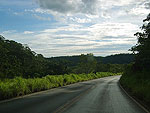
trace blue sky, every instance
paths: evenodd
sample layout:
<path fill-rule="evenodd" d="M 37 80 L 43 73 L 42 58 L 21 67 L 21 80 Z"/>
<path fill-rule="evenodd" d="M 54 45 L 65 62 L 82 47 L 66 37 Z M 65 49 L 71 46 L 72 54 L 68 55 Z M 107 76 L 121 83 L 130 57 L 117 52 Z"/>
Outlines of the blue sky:
<path fill-rule="evenodd" d="M 57 56 L 74 55 L 84 54 L 88 53 L 92 53 L 97 56 L 104 56 L 112 54 L 123 53 L 127 53 L 130 48 L 137 43 L 137 38 L 133 34 L 140 30 L 139 27 L 143 24 L 142 21 L 150 12 L 150 4 L 149 0 L 12 0 L 0 0 L 0 34 L 4 36 L 7 39 L 14 40 L 23 44 L 27 44 L 32 50 L 39 54 L 42 54 L 47 57 Z"/>

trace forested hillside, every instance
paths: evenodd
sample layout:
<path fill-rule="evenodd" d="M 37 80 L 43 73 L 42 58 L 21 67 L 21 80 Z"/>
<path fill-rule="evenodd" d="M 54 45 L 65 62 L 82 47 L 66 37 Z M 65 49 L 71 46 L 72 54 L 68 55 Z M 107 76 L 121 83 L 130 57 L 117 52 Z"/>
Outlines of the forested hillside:
<path fill-rule="evenodd" d="M 38 54 L 37 54 L 33 51 L 26 45 L 21 44 L 11 40 L 7 40 L 2 36 L 0 36 L 0 78 L 13 78 L 16 76 L 20 76 L 26 78 L 42 77 L 48 75 L 56 75 L 74 73 L 78 74 L 81 73 L 102 72 L 122 72 L 127 63 L 133 62 L 133 58 L 134 56 L 130 54 L 123 54 L 113 55 L 105 57 L 96 57 L 92 54 L 88 54 L 86 55 L 82 54 L 77 56 L 68 56 L 58 57 L 46 58 L 42 56 L 44 55 Z"/>
<path fill-rule="evenodd" d="M 114 64 L 128 64 L 134 61 L 134 54 L 114 54 L 116 55 L 112 55 L 104 57 L 96 57 L 97 61 L 100 62 L 104 63 L 105 64 L 109 64 L 107 63 Z"/>
<path fill-rule="evenodd" d="M 11 40 L 7 40 L 2 36 L 0 36 L 0 78 L 13 78 L 16 76 L 21 76 L 26 78 L 35 77 L 40 77 L 44 76 L 48 74 L 64 74 L 66 70 L 66 63 L 62 62 L 58 61 L 60 62 L 54 61 L 56 62 L 46 60 L 41 54 L 37 54 L 28 47 L 29 46 L 23 45 L 21 44 Z"/>
<path fill-rule="evenodd" d="M 95 59 L 98 61 L 96 62 L 100 62 L 104 64 L 128 64 L 134 61 L 134 54 L 116 54 L 114 55 L 107 56 L 105 57 L 99 56 L 95 56 Z M 71 66 L 73 66 L 77 65 L 80 61 L 80 55 L 75 55 L 77 56 L 63 56 L 57 57 L 47 58 L 50 60 L 57 60 L 55 61 L 60 60 L 65 60 L 69 61 Z"/>

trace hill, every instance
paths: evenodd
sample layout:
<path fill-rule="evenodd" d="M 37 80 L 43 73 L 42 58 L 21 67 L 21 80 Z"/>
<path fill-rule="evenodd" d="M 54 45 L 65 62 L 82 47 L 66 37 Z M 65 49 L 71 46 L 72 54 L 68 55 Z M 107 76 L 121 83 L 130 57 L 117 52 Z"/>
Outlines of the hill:
<path fill-rule="evenodd" d="M 134 55 L 132 54 L 114 54 L 116 55 L 105 56 L 107 57 L 98 56 L 94 56 L 98 63 L 99 62 L 100 62 L 104 64 L 128 64 L 132 62 L 134 62 Z M 75 55 L 77 56 L 63 56 L 57 57 L 48 58 L 46 59 L 56 61 L 65 60 L 70 62 L 70 66 L 74 66 L 78 64 L 80 61 L 80 55 Z"/>
<path fill-rule="evenodd" d="M 48 75 L 56 75 L 72 73 L 86 73 L 107 71 L 112 72 L 121 72 L 125 66 L 121 64 L 127 64 L 133 62 L 134 56 L 130 54 L 123 54 L 113 55 L 105 57 L 96 57 L 92 54 L 73 56 L 68 56 L 56 57 L 46 58 L 42 55 L 41 54 L 37 54 L 33 51 L 26 45 L 21 44 L 11 40 L 7 40 L 2 36 L 0 36 L 0 78 L 13 78 L 17 76 L 20 76 L 26 78 L 42 77 Z M 92 59 L 92 61 L 90 60 L 88 59 Z"/>

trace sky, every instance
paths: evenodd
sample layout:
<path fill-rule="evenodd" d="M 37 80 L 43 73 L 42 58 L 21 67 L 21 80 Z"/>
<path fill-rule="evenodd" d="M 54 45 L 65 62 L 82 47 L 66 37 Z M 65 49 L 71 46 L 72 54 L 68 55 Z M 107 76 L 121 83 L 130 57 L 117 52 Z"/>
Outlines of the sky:
<path fill-rule="evenodd" d="M 38 54 L 42 54 L 46 57 L 63 56 L 79 55 L 81 54 L 92 53 L 96 56 L 105 56 L 113 54 L 126 53 L 130 52 L 128 50 L 137 43 L 137 38 L 133 35 L 139 31 L 143 23 L 143 21 L 150 12 L 150 0 L 0 0 L 0 35 L 2 35 L 7 39 L 16 41 L 23 44 L 27 44 L 30 48 Z"/>

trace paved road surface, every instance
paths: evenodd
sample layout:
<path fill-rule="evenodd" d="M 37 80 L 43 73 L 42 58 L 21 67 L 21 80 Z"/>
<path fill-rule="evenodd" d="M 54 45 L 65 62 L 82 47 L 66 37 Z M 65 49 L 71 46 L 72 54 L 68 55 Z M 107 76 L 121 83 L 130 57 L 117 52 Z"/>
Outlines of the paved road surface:
<path fill-rule="evenodd" d="M 36 94 L 13 100 L 6 102 L 0 102 L 0 113 L 146 113 L 134 102 L 122 91 L 118 85 L 118 81 L 120 77 L 121 76 L 113 76 L 111 77 L 107 77 L 95 80 L 88 81 L 86 82 L 78 83 L 71 85 L 59 88 L 56 88 L 51 90 Z"/>

